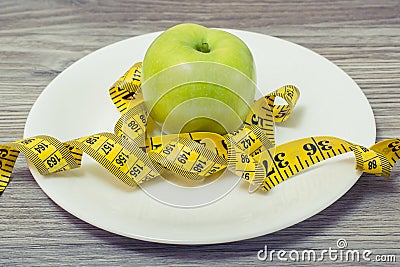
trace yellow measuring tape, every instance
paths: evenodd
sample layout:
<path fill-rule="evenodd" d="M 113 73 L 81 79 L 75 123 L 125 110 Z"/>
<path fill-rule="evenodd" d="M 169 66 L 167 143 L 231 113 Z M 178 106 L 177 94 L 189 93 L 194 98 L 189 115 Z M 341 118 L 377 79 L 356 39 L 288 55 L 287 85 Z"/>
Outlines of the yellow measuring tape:
<path fill-rule="evenodd" d="M 357 169 L 380 176 L 389 177 L 392 169 L 400 156 L 400 139 L 390 139 L 381 141 L 368 148 L 332 136 L 318 136 L 300 139 L 275 146 L 273 122 L 283 122 L 289 118 L 299 96 L 299 89 L 290 85 L 284 86 L 256 101 L 241 128 L 236 131 L 222 136 L 216 133 L 204 132 L 185 133 L 151 137 L 146 137 L 146 129 L 148 122 L 148 114 L 140 91 L 142 66 L 140 62 L 130 68 L 109 90 L 110 97 L 122 115 L 114 127 L 114 133 L 99 133 L 64 142 L 49 136 L 36 136 L 0 145 L 0 193 L 4 191 L 9 182 L 16 159 L 21 151 L 42 175 L 69 170 L 80 167 L 83 152 L 90 156 L 123 182 L 132 187 L 158 176 L 167 170 L 189 179 L 198 180 L 214 174 L 227 168 L 250 184 L 249 190 L 253 191 L 260 187 L 266 192 L 290 177 L 315 164 L 338 155 L 352 151 L 355 156 Z M 286 100 L 286 105 L 275 105 L 276 96 Z"/>

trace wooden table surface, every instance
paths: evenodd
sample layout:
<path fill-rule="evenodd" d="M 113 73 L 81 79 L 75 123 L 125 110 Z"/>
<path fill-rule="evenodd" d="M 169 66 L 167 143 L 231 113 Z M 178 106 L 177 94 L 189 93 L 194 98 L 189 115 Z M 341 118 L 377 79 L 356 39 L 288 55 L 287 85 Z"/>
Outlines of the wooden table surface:
<path fill-rule="evenodd" d="M 18 1 L 2 0 L 0 4 L 0 143 L 16 140 L 22 137 L 26 119 L 33 104 L 44 88 L 63 70 L 82 57 L 102 47 L 133 36 L 166 29 L 173 25 L 184 22 L 198 23 L 206 26 L 248 30 L 278 37 L 297 43 L 313 50 L 337 64 L 357 82 L 367 97 L 375 114 L 377 129 L 377 140 L 400 136 L 400 1 L 359 0 L 355 1 L 317 1 L 307 0 L 290 3 L 284 1 L 226 0 L 208 1 L 91 1 L 87 0 L 53 1 Z M 330 207 L 309 219 L 276 233 L 234 243 L 200 246 L 181 246 L 150 243 L 118 236 L 92 226 L 76 218 L 54 204 L 39 188 L 29 171 L 24 158 L 20 157 L 15 167 L 11 184 L 0 197 L 0 266 L 42 266 L 53 265 L 114 266 L 125 265 L 134 266 L 259 265 L 267 265 L 257 259 L 257 252 L 267 244 L 269 250 L 299 250 L 310 249 L 321 250 L 336 247 L 336 240 L 346 238 L 350 249 L 372 250 L 373 254 L 394 255 L 400 262 L 400 168 L 395 167 L 390 180 L 364 174 L 353 188 Z M 270 264 L 281 265 L 298 264 L 276 260 Z M 335 267 L 338 263 L 327 258 L 323 263 Z M 375 262 L 371 266 L 380 265 Z"/>

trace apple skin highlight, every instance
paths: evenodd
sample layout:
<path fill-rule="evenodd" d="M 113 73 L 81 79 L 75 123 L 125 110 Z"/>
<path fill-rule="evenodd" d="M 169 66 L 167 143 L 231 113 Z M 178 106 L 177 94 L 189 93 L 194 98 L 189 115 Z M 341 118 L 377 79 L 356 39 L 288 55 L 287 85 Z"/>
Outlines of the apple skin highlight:
<path fill-rule="evenodd" d="M 158 124 L 163 125 L 163 130 L 168 133 L 203 131 L 214 132 L 222 134 L 237 129 L 244 120 L 249 111 L 254 100 L 256 85 L 256 74 L 254 62 L 251 52 L 245 43 L 233 34 L 221 30 L 211 29 L 195 24 L 179 24 L 167 30 L 158 36 L 149 47 L 143 60 L 142 81 L 143 96 L 147 107 L 150 111 L 150 115 Z"/>

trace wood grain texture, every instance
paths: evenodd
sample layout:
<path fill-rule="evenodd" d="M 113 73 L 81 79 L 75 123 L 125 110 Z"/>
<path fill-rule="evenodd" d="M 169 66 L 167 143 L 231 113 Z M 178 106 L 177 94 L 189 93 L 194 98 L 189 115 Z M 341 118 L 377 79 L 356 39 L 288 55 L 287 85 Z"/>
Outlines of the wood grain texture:
<path fill-rule="evenodd" d="M 89 53 L 107 45 L 137 35 L 162 30 L 180 22 L 193 22 L 207 26 L 249 30 L 279 37 L 307 47 L 328 58 L 348 73 L 360 86 L 372 105 L 376 119 L 378 140 L 400 136 L 400 1 L 357 0 L 353 1 L 262 1 L 258 0 L 178 1 L 89 1 L 82 0 L 56 1 L 18 1 L 2 0 L 0 4 L 0 144 L 21 138 L 28 112 L 39 95 L 49 82 L 71 64 Z M 387 180 L 365 174 L 348 193 L 326 210 L 303 222 L 276 233 L 244 241 L 218 245 L 200 246 L 180 246 L 156 244 L 121 237 L 96 228 L 77 219 L 54 204 L 41 190 L 33 179 L 24 160 L 21 156 L 17 162 L 12 181 L 9 187 L 0 198 L 0 266 L 192 266 L 205 265 L 230 266 L 267 265 L 257 260 L 257 251 L 268 245 L 270 250 L 313 249 L 320 250 L 335 247 L 337 238 L 346 238 L 351 249 L 371 249 L 376 254 L 394 254 L 400 262 L 400 168 L 395 168 L 391 179 Z M 275 266 L 293 265 L 295 263 L 274 261 Z M 323 263 L 328 266 L 336 266 L 337 262 L 327 260 Z M 309 265 L 309 263 L 298 263 L 294 265 Z"/>

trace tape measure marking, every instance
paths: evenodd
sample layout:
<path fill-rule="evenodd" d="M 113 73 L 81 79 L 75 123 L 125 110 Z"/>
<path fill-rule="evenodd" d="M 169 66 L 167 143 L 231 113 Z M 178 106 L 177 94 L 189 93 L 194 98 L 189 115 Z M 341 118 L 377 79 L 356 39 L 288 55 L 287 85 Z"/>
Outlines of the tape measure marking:
<path fill-rule="evenodd" d="M 141 99 L 141 95 L 137 93 L 140 87 L 140 83 L 142 63 L 138 62 L 133 65 L 126 73 L 113 84 L 109 91 L 110 97 L 114 104 L 122 115 L 127 111 L 129 106 L 131 102 L 137 99 Z M 115 96 L 114 96 L 117 92 L 121 92 Z"/>

